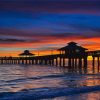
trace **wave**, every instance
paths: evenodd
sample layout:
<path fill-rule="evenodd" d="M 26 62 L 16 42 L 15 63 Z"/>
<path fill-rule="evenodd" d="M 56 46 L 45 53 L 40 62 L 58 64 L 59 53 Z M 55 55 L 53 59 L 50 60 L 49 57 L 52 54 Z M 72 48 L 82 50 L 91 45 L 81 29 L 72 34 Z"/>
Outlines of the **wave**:
<path fill-rule="evenodd" d="M 62 77 L 61 78 L 66 76 L 64 75 L 49 75 L 47 76 L 42 76 L 32 77 L 22 78 L 11 80 L 6 81 L 7 83 L 12 82 L 20 82 L 32 80 L 36 80 L 46 78 L 58 78 Z"/>
<path fill-rule="evenodd" d="M 29 77 L 16 79 L 6 81 L 4 82 L 10 83 L 15 82 L 15 83 L 19 82 L 23 82 L 26 81 L 24 82 L 34 80 L 47 79 L 58 78 L 62 78 L 69 81 L 70 80 L 87 80 L 96 79 L 100 79 L 98 76 L 97 78 L 97 74 L 96 77 L 87 77 L 88 76 L 94 76 L 96 75 L 73 75 L 75 76 L 68 74 L 70 75 L 62 74 L 57 74 L 59 75 L 55 74 L 53 75 L 41 76 L 33 77 Z M 85 77 L 85 76 L 86 76 L 86 77 Z"/>
<path fill-rule="evenodd" d="M 47 99 L 56 97 L 65 96 L 71 95 L 75 94 L 84 93 L 96 91 L 100 91 L 100 84 L 99 86 L 95 86 L 83 87 L 75 88 L 77 87 L 73 88 L 64 87 L 62 88 L 53 88 L 55 87 L 49 88 L 41 88 L 26 90 L 26 89 L 19 92 L 14 93 L 12 92 L 0 93 L 0 100 L 32 100 Z"/>

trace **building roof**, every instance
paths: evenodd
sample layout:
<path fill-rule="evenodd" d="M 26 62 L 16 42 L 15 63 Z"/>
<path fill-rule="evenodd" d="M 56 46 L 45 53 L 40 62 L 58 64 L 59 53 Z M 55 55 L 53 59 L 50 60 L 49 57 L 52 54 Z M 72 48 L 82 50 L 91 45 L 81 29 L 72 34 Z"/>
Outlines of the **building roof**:
<path fill-rule="evenodd" d="M 74 42 L 70 42 L 66 44 L 70 45 L 76 45 L 78 43 Z"/>
<path fill-rule="evenodd" d="M 31 53 L 30 54 L 29 50 L 26 50 L 22 53 L 18 55 L 21 56 L 31 56 L 36 55 Z"/>
<path fill-rule="evenodd" d="M 63 50 L 61 51 L 68 50 L 78 49 L 81 50 L 89 50 L 81 46 L 78 46 L 77 43 L 73 42 L 69 42 L 68 45 L 57 50 Z"/>

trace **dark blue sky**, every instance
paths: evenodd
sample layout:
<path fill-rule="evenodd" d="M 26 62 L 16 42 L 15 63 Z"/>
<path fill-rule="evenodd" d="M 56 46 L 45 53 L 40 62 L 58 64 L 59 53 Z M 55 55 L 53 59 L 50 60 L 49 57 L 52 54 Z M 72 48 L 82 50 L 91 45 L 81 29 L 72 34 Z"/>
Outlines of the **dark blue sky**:
<path fill-rule="evenodd" d="M 91 48 L 96 45 L 95 49 L 100 47 L 96 46 L 99 44 L 100 34 L 100 1 L 98 0 L 0 0 L 0 46 L 1 50 L 5 51 L 8 50 L 10 51 L 9 46 L 10 44 L 11 48 L 11 49 L 16 47 L 15 51 L 27 49 L 26 48 L 34 49 L 36 48 L 38 50 L 43 48 L 44 47 L 46 49 L 58 47 L 65 44 L 69 41 L 75 41 L 86 46 L 88 45 L 88 47 Z M 94 45 L 89 47 L 90 43 L 91 44 L 93 44 Z"/>

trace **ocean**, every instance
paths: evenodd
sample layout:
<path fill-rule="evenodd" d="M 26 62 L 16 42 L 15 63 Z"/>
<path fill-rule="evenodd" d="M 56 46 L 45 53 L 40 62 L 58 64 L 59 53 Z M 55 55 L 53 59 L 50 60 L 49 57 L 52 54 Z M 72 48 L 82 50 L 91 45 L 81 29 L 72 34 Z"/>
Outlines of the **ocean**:
<path fill-rule="evenodd" d="M 98 66 L 92 67 L 92 64 L 90 60 L 87 68 L 82 67 L 81 69 L 80 67 L 73 69 L 69 69 L 65 67 L 63 67 L 57 66 L 59 67 L 54 66 L 36 65 L 0 65 L 0 100 L 100 100 L 100 68 L 96 67 Z"/>

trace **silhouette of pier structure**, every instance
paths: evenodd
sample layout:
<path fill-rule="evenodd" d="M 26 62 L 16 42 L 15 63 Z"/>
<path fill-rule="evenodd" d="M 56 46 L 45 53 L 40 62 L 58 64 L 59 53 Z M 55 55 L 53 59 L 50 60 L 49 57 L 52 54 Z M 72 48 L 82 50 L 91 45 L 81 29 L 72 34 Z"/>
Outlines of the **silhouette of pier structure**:
<path fill-rule="evenodd" d="M 93 66 L 95 66 L 96 58 L 97 58 L 98 67 L 100 64 L 100 60 L 99 62 L 100 58 L 99 60 L 100 56 L 100 50 L 94 51 L 88 51 L 88 49 L 78 45 L 77 43 L 73 42 L 69 42 L 68 45 L 57 50 L 61 53 L 59 54 L 40 56 L 36 56 L 33 54 L 28 51 L 30 50 L 25 50 L 23 53 L 19 54 L 19 57 L 0 57 L 0 64 L 33 64 L 38 65 L 36 64 L 43 65 L 58 66 L 67 66 L 71 68 L 72 67 L 77 67 L 75 66 L 83 67 L 81 66 L 87 67 L 88 62 L 87 58 L 89 57 L 87 56 L 92 56 L 93 60 Z M 66 63 L 67 61 L 67 65 Z"/>
<path fill-rule="evenodd" d="M 61 59 L 63 59 L 63 66 L 65 66 L 65 59 L 68 59 L 68 66 L 73 67 L 78 65 L 78 63 L 81 67 L 82 65 L 82 60 L 84 60 L 84 66 L 87 65 L 87 58 L 88 54 L 87 54 L 86 50 L 89 50 L 87 49 L 77 45 L 78 44 L 74 42 L 70 42 L 69 44 L 68 42 L 68 45 L 64 47 L 59 49 L 61 55 L 62 55 L 64 56 L 60 57 L 60 65 L 61 63 Z"/>
<path fill-rule="evenodd" d="M 92 55 L 93 61 L 92 65 L 93 64 L 94 67 L 97 61 L 98 69 L 100 65 L 100 50 L 95 50 L 97 51 L 92 51 L 88 52 L 88 56 L 91 55 Z"/>

